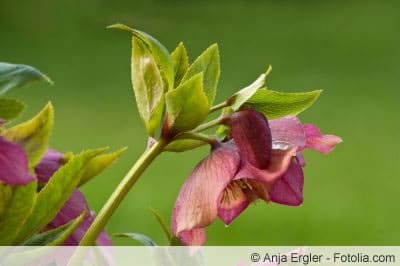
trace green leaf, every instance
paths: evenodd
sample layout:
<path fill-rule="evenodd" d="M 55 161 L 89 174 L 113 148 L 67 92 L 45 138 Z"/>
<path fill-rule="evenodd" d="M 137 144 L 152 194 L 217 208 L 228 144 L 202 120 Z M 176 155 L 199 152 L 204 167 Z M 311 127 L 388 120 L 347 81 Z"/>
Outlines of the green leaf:
<path fill-rule="evenodd" d="M 54 229 L 43 232 L 36 235 L 25 241 L 22 245 L 27 246 L 54 246 L 63 244 L 67 239 L 83 221 L 87 212 L 81 213 L 81 215 L 67 223 Z"/>
<path fill-rule="evenodd" d="M 0 98 L 0 119 L 9 120 L 11 120 L 17 117 L 18 117 L 25 107 L 23 103 L 19 101 L 14 99 Z"/>
<path fill-rule="evenodd" d="M 8 207 L 3 214 L 0 220 L 0 245 L 10 245 L 14 244 L 14 241 L 18 234 L 22 229 L 25 222 L 29 216 L 32 212 L 37 198 L 37 191 L 36 193 L 37 186 L 37 182 L 32 182 L 28 184 L 23 186 L 17 186 L 13 188 L 12 197 L 8 203 Z"/>
<path fill-rule="evenodd" d="M 122 148 L 114 152 L 102 155 L 99 155 L 90 160 L 86 167 L 85 167 L 83 171 L 84 171 L 79 184 L 78 186 L 82 186 L 93 178 L 98 175 L 103 171 L 122 155 L 126 150 L 128 148 Z"/>
<path fill-rule="evenodd" d="M 187 81 L 199 73 L 203 73 L 203 88 L 208 98 L 209 105 L 212 105 L 214 101 L 219 78 L 220 74 L 220 61 L 218 48 L 218 44 L 214 44 L 209 47 L 195 60 L 186 73 L 182 79 L 182 83 Z"/>
<path fill-rule="evenodd" d="M 157 246 L 157 244 L 149 237 L 145 235 L 137 233 L 117 233 L 119 234 L 114 234 L 114 236 L 119 237 L 125 237 L 133 239 L 141 243 L 145 246 Z"/>
<path fill-rule="evenodd" d="M 168 144 L 164 149 L 165 150 L 171 152 L 182 152 L 194 149 L 207 144 L 207 143 L 204 142 L 199 140 L 183 139 L 181 140 L 177 139 L 179 140 L 175 140 Z"/>
<path fill-rule="evenodd" d="M 140 114 L 145 123 L 147 131 L 150 136 L 155 136 L 161 122 L 163 109 L 165 100 L 164 99 L 164 94 L 163 81 L 161 74 L 151 53 L 146 47 L 144 42 L 137 38 L 132 38 L 132 82 L 138 108 Z"/>
<path fill-rule="evenodd" d="M 151 208 L 150 210 L 156 219 L 157 221 L 160 225 L 164 233 L 168 240 L 170 240 L 172 236 L 171 232 L 170 232 L 168 227 L 161 216 L 156 210 Z"/>
<path fill-rule="evenodd" d="M 8 63 L 0 62 L 0 95 L 4 94 L 11 89 L 22 86 L 30 82 L 42 80 L 47 82 L 51 84 L 53 83 L 49 78 L 38 70 L 31 66 L 19 64 L 12 64 Z"/>
<path fill-rule="evenodd" d="M 187 51 L 183 43 L 184 42 L 180 42 L 178 46 L 176 48 L 172 53 L 171 55 L 174 69 L 175 76 L 175 80 L 174 87 L 177 87 L 180 83 L 183 77 L 189 68 L 189 60 L 188 56 Z"/>
<path fill-rule="evenodd" d="M 260 89 L 242 106 L 245 108 L 250 108 L 262 113 L 269 119 L 275 119 L 290 115 L 296 115 L 300 113 L 310 107 L 318 98 L 320 96 L 321 90 L 317 90 L 309 92 L 299 93 L 290 93 L 280 92 L 264 89 Z"/>
<path fill-rule="evenodd" d="M 48 103 L 39 114 L 34 117 L 30 120 L 6 130 L 2 132 L 3 136 L 7 139 L 22 146 L 28 155 L 30 168 L 33 168 L 41 159 L 47 150 L 50 136 L 53 127 L 54 113 L 53 107 L 51 103 Z"/>
<path fill-rule="evenodd" d="M 7 184 L 4 183 L 0 183 L 0 222 L 2 216 L 7 209 L 9 205 L 9 203 L 12 198 L 13 190 L 11 186 Z"/>
<path fill-rule="evenodd" d="M 174 134 L 187 131 L 192 129 L 199 125 L 207 116 L 209 112 L 209 105 L 206 94 L 203 89 L 203 76 L 201 72 L 179 86 L 175 90 L 169 91 L 166 95 L 166 108 L 168 116 L 168 125 L 173 135 Z"/>
<path fill-rule="evenodd" d="M 89 161 L 96 156 L 105 151 L 103 148 L 98 150 L 90 150 L 82 153 L 76 156 L 63 166 L 54 174 L 46 185 L 40 191 L 38 195 L 37 200 L 31 215 L 27 220 L 18 235 L 17 239 L 19 243 L 30 237 L 43 228 L 52 220 L 63 206 L 79 183 L 84 169 Z"/>
<path fill-rule="evenodd" d="M 242 105 L 246 102 L 255 94 L 257 90 L 261 88 L 265 85 L 266 79 L 272 68 L 270 66 L 267 71 L 258 77 L 253 83 L 234 94 L 233 96 L 228 99 L 228 102 L 233 110 L 234 111 L 235 111 L 239 110 Z"/>
<path fill-rule="evenodd" d="M 134 29 L 122 24 L 116 24 L 106 27 L 112 29 L 118 29 L 130 32 L 134 35 L 133 36 L 141 40 L 145 43 L 147 49 L 149 49 L 155 60 L 160 70 L 163 77 L 166 81 L 167 85 L 165 90 L 171 90 L 174 85 L 174 70 L 171 56 L 166 48 L 156 39 L 150 35 L 144 32 Z"/>

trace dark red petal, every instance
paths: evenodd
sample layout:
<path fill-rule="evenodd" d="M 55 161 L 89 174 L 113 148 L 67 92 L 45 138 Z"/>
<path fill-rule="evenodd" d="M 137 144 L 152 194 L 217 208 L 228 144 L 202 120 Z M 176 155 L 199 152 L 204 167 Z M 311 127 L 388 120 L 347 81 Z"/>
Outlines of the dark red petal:
<path fill-rule="evenodd" d="M 260 169 L 264 169 L 268 167 L 270 162 L 271 156 L 272 141 L 270 129 L 266 118 L 261 114 L 253 110 L 245 110 L 233 114 L 231 118 L 231 136 L 234 140 L 242 156 L 255 167 Z"/>
<path fill-rule="evenodd" d="M 35 180 L 35 177 L 29 173 L 28 164 L 28 159 L 26 154 L 24 150 L 18 145 L 0 138 L 0 181 L 10 185 L 24 185 L 29 183 Z"/>
<path fill-rule="evenodd" d="M 292 206 L 297 206 L 302 204 L 303 200 L 303 193 L 304 177 L 302 169 L 300 165 L 293 160 L 292 161 L 286 173 L 279 179 L 275 183 L 272 187 L 270 193 L 271 201 L 282 204 Z"/>
<path fill-rule="evenodd" d="M 53 150 L 49 149 L 38 165 L 35 168 L 36 177 L 38 178 L 38 181 L 43 183 L 47 182 L 54 173 L 62 166 L 63 162 L 64 155 L 63 154 Z"/>

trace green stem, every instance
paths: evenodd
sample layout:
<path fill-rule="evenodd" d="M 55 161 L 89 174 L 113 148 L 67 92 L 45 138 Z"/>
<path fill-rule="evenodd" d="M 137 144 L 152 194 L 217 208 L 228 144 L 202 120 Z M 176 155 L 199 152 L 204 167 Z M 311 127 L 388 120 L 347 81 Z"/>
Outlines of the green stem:
<path fill-rule="evenodd" d="M 228 101 L 225 101 L 223 102 L 211 107 L 210 109 L 210 113 L 217 111 L 221 109 L 229 106 L 229 105 Z"/>
<path fill-rule="evenodd" d="M 215 145 L 216 143 L 216 139 L 205 134 L 199 133 L 190 132 L 186 132 L 179 135 L 175 138 L 176 140 L 181 139 L 187 139 L 198 140 L 202 141 L 211 145 Z"/>
<path fill-rule="evenodd" d="M 81 246 L 89 246 L 94 244 L 98 236 L 103 229 L 106 224 L 127 194 L 145 170 L 158 155 L 162 152 L 164 147 L 167 145 L 167 140 L 161 139 L 157 142 L 150 148 L 145 151 L 122 180 L 98 214 L 86 233 L 82 239 L 80 243 Z"/>
<path fill-rule="evenodd" d="M 217 126 L 221 124 L 224 118 L 225 117 L 220 117 L 216 119 L 215 119 L 200 125 L 191 131 L 190 133 L 195 133 L 203 131 L 213 127 Z"/>

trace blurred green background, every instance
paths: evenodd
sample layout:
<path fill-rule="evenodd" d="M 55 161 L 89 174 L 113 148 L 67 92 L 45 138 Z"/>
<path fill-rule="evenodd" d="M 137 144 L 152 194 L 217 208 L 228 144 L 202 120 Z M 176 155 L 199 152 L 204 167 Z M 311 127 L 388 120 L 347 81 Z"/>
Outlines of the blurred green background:
<path fill-rule="evenodd" d="M 298 208 L 259 203 L 252 206 L 228 228 L 218 221 L 208 228 L 208 245 L 400 245 L 399 209 L 400 181 L 399 105 L 400 49 L 400 2 L 393 1 L 145 1 L 65 0 L 61 1 L 39 0 L 0 0 L 0 60 L 34 65 L 50 76 L 56 83 L 54 87 L 38 84 L 16 90 L 9 94 L 26 102 L 29 107 L 19 122 L 39 111 L 49 99 L 56 106 L 56 122 L 51 144 L 57 150 L 78 152 L 83 149 L 110 145 L 113 149 L 128 145 L 129 150 L 115 165 L 83 188 L 93 209 L 98 210 L 145 147 L 146 141 L 144 129 L 137 112 L 130 83 L 130 37 L 125 33 L 105 30 L 105 26 L 119 21 L 148 32 L 165 44 L 171 51 L 182 40 L 187 47 L 192 60 L 211 43 L 218 42 L 221 51 L 222 69 L 217 101 L 221 101 L 238 89 L 253 81 L 270 64 L 274 66 L 269 81 L 270 88 L 286 91 L 304 91 L 314 89 L 324 89 L 323 95 L 313 108 L 300 115 L 303 121 L 317 123 L 325 133 L 334 133 L 343 137 L 344 142 L 328 157 L 310 151 L 305 154 L 307 160 L 304 205 Z M 149 211 L 149 207 L 156 208 L 168 222 L 178 189 L 195 165 L 209 151 L 204 148 L 183 154 L 165 154 L 156 160 L 128 196 L 107 226 L 108 232 L 140 232 L 148 235 L 161 245 L 166 243 L 161 230 Z M 114 239 L 114 243 L 122 245 L 137 243 L 124 239 Z"/>

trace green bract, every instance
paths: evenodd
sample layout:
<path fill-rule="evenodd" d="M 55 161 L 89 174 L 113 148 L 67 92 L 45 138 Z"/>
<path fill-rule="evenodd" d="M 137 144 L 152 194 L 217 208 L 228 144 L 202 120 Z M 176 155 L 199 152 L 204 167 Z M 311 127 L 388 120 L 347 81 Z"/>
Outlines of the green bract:
<path fill-rule="evenodd" d="M 310 107 L 318 98 L 320 96 L 321 90 L 317 90 L 309 92 L 299 93 L 289 93 L 279 92 L 271 90 L 265 89 L 259 89 L 243 106 L 246 108 L 250 108 L 262 113 L 269 119 L 275 119 L 286 116 L 291 115 L 296 115 L 300 113 Z"/>
<path fill-rule="evenodd" d="M 213 104 L 215 97 L 220 74 L 220 62 L 218 46 L 217 44 L 213 44 L 202 53 L 190 66 L 186 73 L 182 79 L 182 83 L 190 79 L 194 76 L 199 73 L 203 73 L 203 87 L 204 91 L 207 96 L 209 104 Z"/>
<path fill-rule="evenodd" d="M 87 212 L 83 212 L 83 213 L 73 220 L 65 224 L 54 229 L 43 232 L 36 235 L 27 240 L 22 244 L 25 246 L 49 246 L 62 245 L 69 236 L 83 221 Z"/>
<path fill-rule="evenodd" d="M 24 230 L 25 223 L 28 218 L 32 213 L 37 197 L 36 188 L 37 190 L 37 182 L 31 182 L 30 184 L 23 186 L 17 186 L 12 189 L 12 197 L 8 203 L 7 208 L 1 217 L 0 228 L 0 245 L 11 245 L 15 244 L 15 239 L 20 231 Z"/>
<path fill-rule="evenodd" d="M 198 73 L 188 80 L 184 82 L 175 89 L 166 94 L 166 105 L 168 116 L 168 126 L 172 134 L 174 134 L 187 131 L 192 129 L 199 125 L 207 116 L 209 111 L 209 105 L 207 97 L 203 89 L 203 73 Z"/>
<path fill-rule="evenodd" d="M 186 49 L 183 43 L 181 42 L 171 54 L 174 70 L 175 78 L 174 87 L 177 87 L 180 83 L 183 77 L 189 68 L 189 60 Z"/>
<path fill-rule="evenodd" d="M 228 102 L 231 107 L 233 111 L 238 111 L 242 105 L 248 101 L 256 92 L 256 91 L 264 86 L 266 81 L 266 78 L 272 69 L 271 65 L 266 72 L 266 73 L 261 74 L 253 83 L 237 92 L 232 97 L 228 99 Z"/>
<path fill-rule="evenodd" d="M 125 152 L 127 148 L 123 148 L 111 153 L 98 155 L 91 159 L 85 167 L 79 183 L 79 187 L 85 184 L 93 178 L 98 175 L 108 167 L 116 160 Z"/>
<path fill-rule="evenodd" d="M 33 168 L 40 160 L 47 150 L 50 136 L 53 126 L 54 115 L 54 111 L 53 107 L 51 103 L 48 103 L 42 111 L 33 118 L 26 122 L 5 130 L 2 134 L 5 138 L 13 142 L 21 145 L 25 150 L 28 156 L 30 168 Z"/>
<path fill-rule="evenodd" d="M 105 151 L 105 149 L 100 149 L 98 150 L 90 150 L 82 153 L 76 156 L 63 166 L 52 176 L 47 184 L 38 192 L 36 203 L 31 214 L 28 218 L 19 232 L 16 242 L 21 242 L 32 236 L 49 223 L 63 206 L 79 183 L 85 167 L 90 160 L 101 153 Z"/>

